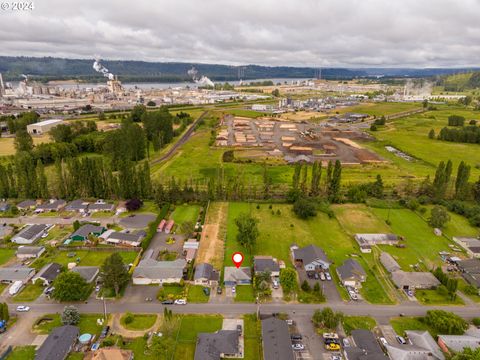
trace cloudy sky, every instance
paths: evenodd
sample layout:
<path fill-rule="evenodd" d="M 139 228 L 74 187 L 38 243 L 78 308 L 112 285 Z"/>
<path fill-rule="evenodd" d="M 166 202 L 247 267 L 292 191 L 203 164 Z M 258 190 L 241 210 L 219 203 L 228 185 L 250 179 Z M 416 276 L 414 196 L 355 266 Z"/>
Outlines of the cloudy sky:
<path fill-rule="evenodd" d="M 0 55 L 58 56 L 73 58 L 90 58 L 97 54 L 106 59 L 130 59 L 150 61 L 173 61 L 236 64 L 288 65 L 295 66 L 335 66 L 358 67 L 370 66 L 393 67 L 455 67 L 480 65 L 480 0 L 242 0 L 80 0 L 34 0 L 35 9 L 30 12 L 0 10 Z"/>

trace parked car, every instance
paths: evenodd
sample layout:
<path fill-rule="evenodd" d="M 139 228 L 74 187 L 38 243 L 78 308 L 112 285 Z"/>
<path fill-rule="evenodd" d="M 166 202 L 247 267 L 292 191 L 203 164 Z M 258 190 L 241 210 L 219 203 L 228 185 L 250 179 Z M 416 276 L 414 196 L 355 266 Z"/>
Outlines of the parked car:
<path fill-rule="evenodd" d="M 177 305 L 186 305 L 187 303 L 188 302 L 184 299 L 178 299 L 174 301 L 174 304 Z"/>
<path fill-rule="evenodd" d="M 343 342 L 343 346 L 346 348 L 351 346 L 350 341 L 346 338 L 345 338 L 341 341 Z"/>
<path fill-rule="evenodd" d="M 96 293 L 100 292 L 101 287 L 102 286 L 98 285 L 95 287 L 95 291 Z"/>
<path fill-rule="evenodd" d="M 303 344 L 299 343 L 294 343 L 296 344 L 292 344 L 292 349 L 297 351 L 302 350 L 306 349 L 305 348 L 305 346 Z"/>
<path fill-rule="evenodd" d="M 325 348 L 330 351 L 339 351 L 340 349 L 340 345 L 332 342 L 333 343 L 327 344 L 326 344 Z"/>
<path fill-rule="evenodd" d="M 322 273 L 320 273 L 320 279 L 323 281 L 327 280 L 326 279 L 325 275 L 322 271 Z"/>
<path fill-rule="evenodd" d="M 331 281 L 332 280 L 331 276 L 329 272 L 326 272 L 325 275 L 327 281 Z"/>
<path fill-rule="evenodd" d="M 51 286 L 49 287 L 47 287 L 44 291 L 44 292 L 46 295 L 50 295 L 55 289 L 55 287 Z"/>
<path fill-rule="evenodd" d="M 319 277 L 318 273 L 314 273 L 314 277 L 317 281 L 319 278 Z"/>
<path fill-rule="evenodd" d="M 174 301 L 172 300 L 165 300 L 160 303 L 164 305 L 169 305 L 174 304 Z"/>
<path fill-rule="evenodd" d="M 19 305 L 18 307 L 17 305 L 16 311 L 19 312 L 27 312 L 31 309 L 30 308 L 29 306 Z"/>
<path fill-rule="evenodd" d="M 333 354 L 331 358 L 331 360 L 341 360 L 343 359 L 341 355 L 339 354 Z"/>
<path fill-rule="evenodd" d="M 217 286 L 216 292 L 218 293 L 216 294 L 220 294 L 218 295 L 222 294 L 222 287 L 221 286 Z"/>
<path fill-rule="evenodd" d="M 397 335 L 396 338 L 396 339 L 399 343 L 399 344 L 403 345 L 407 344 L 406 339 L 401 336 Z"/>
<path fill-rule="evenodd" d="M 301 334 L 291 334 L 291 340 L 302 340 L 303 338 Z"/>
<path fill-rule="evenodd" d="M 286 321 L 287 325 L 294 325 L 294 321 L 290 319 L 287 319 Z"/>
<path fill-rule="evenodd" d="M 382 344 L 385 348 L 388 344 L 387 340 L 383 337 L 380 337 L 379 340 L 381 344 Z"/>
<path fill-rule="evenodd" d="M 312 272 L 307 272 L 307 277 L 311 279 L 315 278 L 314 277 L 314 273 Z"/>
<path fill-rule="evenodd" d="M 236 292 L 236 287 L 234 286 L 232 286 L 232 293 L 235 294 Z"/>
<path fill-rule="evenodd" d="M 106 325 L 108 326 L 103 327 L 102 331 L 101 332 L 100 337 L 101 339 L 107 337 L 108 334 L 110 329 L 110 326 Z"/>
<path fill-rule="evenodd" d="M 210 294 L 210 289 L 207 287 L 203 287 L 203 293 L 207 296 L 211 295 Z"/>
<path fill-rule="evenodd" d="M 273 283 L 273 287 L 274 289 L 278 289 L 279 287 L 279 282 L 276 280 L 274 280 Z"/>
<path fill-rule="evenodd" d="M 236 328 L 237 328 L 237 333 L 238 331 L 241 335 L 242 331 L 242 325 L 238 324 Z"/>

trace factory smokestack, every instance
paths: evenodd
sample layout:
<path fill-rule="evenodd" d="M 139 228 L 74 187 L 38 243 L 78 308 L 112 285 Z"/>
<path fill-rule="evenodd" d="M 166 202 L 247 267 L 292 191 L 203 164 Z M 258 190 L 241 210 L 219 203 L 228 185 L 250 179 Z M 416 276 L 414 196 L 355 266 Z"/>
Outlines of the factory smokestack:
<path fill-rule="evenodd" d="M 209 78 L 205 76 L 200 76 L 202 77 L 198 78 L 198 71 L 195 67 L 191 66 L 193 67 L 189 70 L 188 70 L 187 74 L 192 77 L 192 80 L 200 86 L 207 86 L 214 87 L 215 84 Z"/>
<path fill-rule="evenodd" d="M 97 57 L 94 62 L 93 65 L 94 70 L 102 74 L 104 74 L 102 75 L 110 80 L 114 80 L 115 78 L 113 74 L 109 72 L 109 70 L 101 64 L 101 62 L 100 58 Z"/>

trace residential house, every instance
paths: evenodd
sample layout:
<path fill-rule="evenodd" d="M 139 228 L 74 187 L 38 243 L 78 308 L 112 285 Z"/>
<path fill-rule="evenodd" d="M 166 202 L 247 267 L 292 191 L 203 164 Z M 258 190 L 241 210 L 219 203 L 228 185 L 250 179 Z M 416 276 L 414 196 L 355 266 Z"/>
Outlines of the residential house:
<path fill-rule="evenodd" d="M 263 360 L 294 360 L 295 358 L 293 353 L 288 325 L 285 321 L 275 317 L 270 317 L 261 321 L 262 329 L 263 355 Z"/>
<path fill-rule="evenodd" d="M 17 204 L 17 207 L 18 209 L 23 211 L 28 210 L 34 210 L 37 204 L 35 200 L 25 200 Z"/>
<path fill-rule="evenodd" d="M 327 270 L 331 263 L 322 249 L 315 245 L 310 245 L 301 249 L 294 245 L 291 248 L 293 256 L 294 263 L 298 266 L 303 266 L 306 271 L 312 271 L 320 269 Z"/>
<path fill-rule="evenodd" d="M 393 234 L 382 234 L 355 234 L 354 237 L 360 248 L 361 252 L 366 253 L 371 253 L 371 247 L 377 245 L 395 245 L 399 243 L 400 239 L 397 235 Z"/>
<path fill-rule="evenodd" d="M 270 256 L 255 256 L 254 259 L 254 273 L 257 274 L 265 272 L 270 272 L 271 276 L 274 277 L 278 277 L 280 274 L 280 268 L 279 264 L 277 260 Z"/>
<path fill-rule="evenodd" d="M 84 224 L 86 225 L 83 225 L 70 235 L 70 239 L 74 241 L 84 241 L 88 240 L 89 236 L 92 235 L 96 237 L 100 236 L 107 229 L 105 228 L 106 227 L 89 224 Z"/>
<path fill-rule="evenodd" d="M 211 264 L 207 263 L 200 263 L 195 266 L 194 281 L 195 285 L 208 285 L 210 286 L 217 285 L 219 280 L 219 272 L 215 270 Z"/>
<path fill-rule="evenodd" d="M 397 262 L 390 254 L 386 252 L 382 252 L 380 255 L 380 261 L 387 271 L 390 273 L 401 269 L 400 265 Z"/>
<path fill-rule="evenodd" d="M 357 288 L 361 287 L 361 283 L 365 282 L 367 274 L 363 268 L 356 260 L 352 259 L 347 259 L 342 266 L 339 266 L 336 270 L 338 275 L 341 282 L 344 286 L 356 287 Z"/>
<path fill-rule="evenodd" d="M 480 337 L 469 334 L 465 334 L 463 335 L 439 335 L 437 340 L 438 344 L 442 350 L 444 352 L 448 354 L 452 352 L 461 352 L 465 348 L 470 348 L 473 350 L 480 348 Z"/>
<path fill-rule="evenodd" d="M 344 351 L 345 358 L 348 360 L 387 360 L 388 358 L 384 353 L 377 340 L 375 336 L 371 331 L 363 329 L 357 329 L 351 331 L 351 337 L 353 341 L 353 346 L 345 348 Z"/>
<path fill-rule="evenodd" d="M 406 272 L 401 270 L 397 270 L 391 274 L 392 281 L 398 289 L 404 290 L 425 289 L 429 289 L 434 288 L 440 285 L 439 281 L 432 273 L 428 272 Z"/>
<path fill-rule="evenodd" d="M 168 220 L 165 225 L 164 232 L 168 234 L 172 232 L 175 222 L 174 224 L 174 220 Z"/>
<path fill-rule="evenodd" d="M 42 283 L 45 286 L 50 286 L 57 277 L 61 272 L 62 271 L 62 267 L 60 264 L 56 263 L 51 263 L 44 265 L 40 270 L 32 279 L 32 283 L 37 283 L 37 281 Z"/>
<path fill-rule="evenodd" d="M 70 352 L 71 352 L 79 336 L 79 329 L 77 326 L 69 325 L 59 327 L 55 328 L 51 331 L 46 339 L 36 352 L 35 360 L 65 360 Z"/>
<path fill-rule="evenodd" d="M 405 332 L 410 343 L 405 345 L 387 345 L 386 348 L 391 360 L 444 360 L 445 356 L 438 345 L 428 331 L 413 331 L 407 330 Z"/>
<path fill-rule="evenodd" d="M 98 201 L 94 203 L 89 205 L 88 210 L 88 211 L 92 213 L 99 212 L 112 212 L 115 210 L 115 206 L 113 203 L 109 203 L 99 202 Z"/>
<path fill-rule="evenodd" d="M 4 267 L 0 269 L 0 283 L 12 283 L 16 281 L 22 281 L 25 285 L 35 273 L 35 269 L 31 268 L 23 267 Z"/>
<path fill-rule="evenodd" d="M 35 224 L 31 225 L 27 225 L 17 234 L 12 238 L 12 242 L 19 244 L 32 244 L 41 238 L 46 232 L 48 228 L 48 225 L 40 224 Z"/>
<path fill-rule="evenodd" d="M 184 255 L 187 262 L 189 263 L 195 259 L 199 246 L 199 242 L 195 239 L 190 239 L 186 241 L 185 240 L 183 247 L 183 255 Z"/>
<path fill-rule="evenodd" d="M 0 239 L 3 239 L 8 236 L 12 234 L 14 229 L 12 228 L 14 227 L 4 224 L 2 225 L 0 225 Z"/>
<path fill-rule="evenodd" d="M 41 204 L 37 206 L 35 211 L 38 212 L 58 212 L 62 210 L 66 205 L 66 201 L 61 199 L 59 200 L 51 200 L 47 202 Z"/>
<path fill-rule="evenodd" d="M 26 259 L 37 258 L 41 256 L 45 251 L 45 247 L 41 246 L 19 246 L 16 252 L 16 254 L 17 258 L 22 259 Z"/>
<path fill-rule="evenodd" d="M 461 246 L 466 250 L 470 257 L 479 258 L 480 258 L 480 239 L 469 237 L 453 237 L 454 241 Z"/>
<path fill-rule="evenodd" d="M 87 360 L 134 360 L 134 354 L 132 350 L 127 350 L 111 347 L 106 347 L 98 349 L 94 352 L 89 352 L 84 359 Z"/>
<path fill-rule="evenodd" d="M 106 240 L 106 242 L 110 244 L 130 246 L 136 247 L 140 245 L 146 235 L 145 231 L 139 231 L 134 233 L 120 232 L 112 232 Z"/>
<path fill-rule="evenodd" d="M 71 212 L 77 212 L 82 214 L 88 212 L 88 209 L 89 203 L 85 201 L 78 199 L 70 202 L 65 206 L 65 210 Z"/>
<path fill-rule="evenodd" d="M 225 286 L 245 285 L 253 283 L 252 282 L 251 269 L 248 267 L 224 267 L 224 282 Z"/>
<path fill-rule="evenodd" d="M 471 259 L 461 260 L 456 262 L 458 269 L 461 271 L 464 278 L 470 285 L 480 288 L 480 259 L 475 258 Z"/>
<path fill-rule="evenodd" d="M 91 283 L 95 280 L 99 273 L 99 267 L 93 266 L 75 266 L 71 271 L 78 273 L 83 278 L 84 278 L 87 283 Z"/>
<path fill-rule="evenodd" d="M 141 260 L 135 269 L 132 276 L 133 284 L 138 285 L 163 284 L 166 283 L 178 283 L 183 278 L 187 262 L 183 259 L 177 259 L 173 261 L 160 261 L 150 258 L 146 258 Z"/>
<path fill-rule="evenodd" d="M 195 351 L 194 360 L 220 360 L 224 358 L 243 358 L 243 354 L 240 353 L 239 341 L 240 333 L 236 330 L 220 330 L 214 333 L 198 333 Z"/>

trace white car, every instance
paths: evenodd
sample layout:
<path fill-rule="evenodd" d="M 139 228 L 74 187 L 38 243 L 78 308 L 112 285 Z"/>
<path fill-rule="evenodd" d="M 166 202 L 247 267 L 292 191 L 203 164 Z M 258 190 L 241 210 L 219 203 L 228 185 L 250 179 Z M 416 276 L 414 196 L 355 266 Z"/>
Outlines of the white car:
<path fill-rule="evenodd" d="M 232 286 L 232 294 L 235 294 L 236 292 L 236 287 L 234 286 Z"/>
<path fill-rule="evenodd" d="M 29 306 L 19 305 L 21 306 L 17 306 L 16 311 L 19 312 L 27 312 L 31 309 L 30 308 Z"/>
<path fill-rule="evenodd" d="M 178 299 L 174 301 L 174 304 L 177 305 L 186 305 L 187 303 L 188 302 L 184 299 Z"/>
<path fill-rule="evenodd" d="M 387 340 L 383 337 L 380 337 L 379 340 L 384 347 L 386 347 L 388 344 Z"/>
<path fill-rule="evenodd" d="M 323 281 L 327 280 L 326 279 L 326 278 L 323 272 L 321 273 L 320 274 L 320 279 Z"/>
<path fill-rule="evenodd" d="M 331 281 L 332 279 L 330 273 L 326 272 L 325 275 L 325 276 L 327 280 L 327 281 Z"/>
<path fill-rule="evenodd" d="M 292 349 L 295 350 L 304 350 L 305 348 L 305 346 L 303 344 L 299 343 L 294 343 L 296 344 L 292 344 Z"/>

